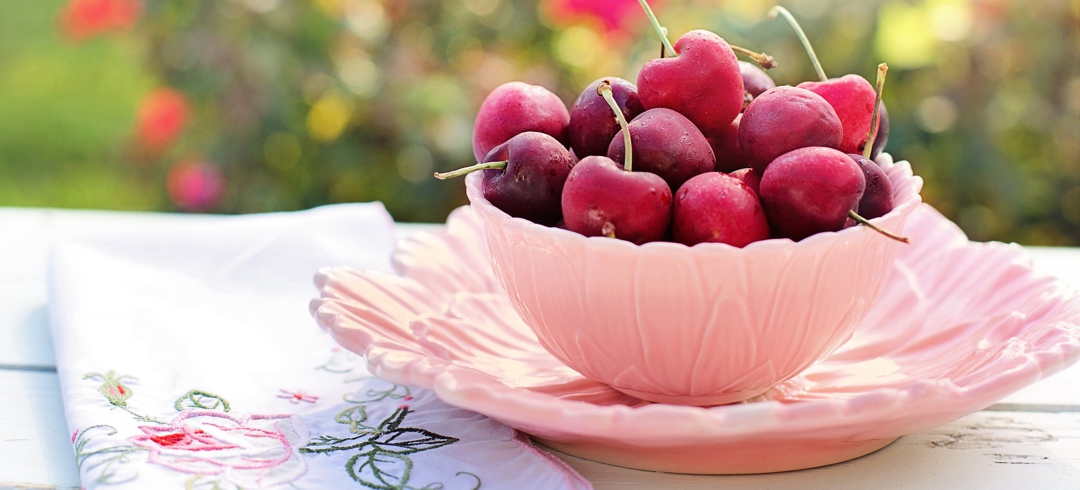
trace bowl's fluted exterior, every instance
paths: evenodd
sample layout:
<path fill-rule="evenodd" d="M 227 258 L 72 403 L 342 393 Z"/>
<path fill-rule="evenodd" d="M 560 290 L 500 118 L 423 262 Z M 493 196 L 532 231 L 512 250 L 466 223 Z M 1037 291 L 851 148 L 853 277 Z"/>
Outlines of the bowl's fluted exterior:
<path fill-rule="evenodd" d="M 479 173 L 467 178 L 468 196 L 482 223 L 494 271 L 515 308 L 550 353 L 578 372 L 636 397 L 657 402 L 697 405 L 713 405 L 749 399 L 792 377 L 824 357 L 848 339 L 881 290 L 900 244 L 862 226 L 815 235 L 796 243 L 786 239 L 761 240 L 742 249 L 720 244 L 702 244 L 692 247 L 662 241 L 638 246 L 621 240 L 591 237 L 514 218 L 491 205 L 482 195 Z M 872 222 L 885 230 L 902 231 L 907 217 L 920 205 L 921 178 L 913 176 L 907 162 L 894 164 L 887 156 L 880 162 L 894 185 L 895 210 Z"/>

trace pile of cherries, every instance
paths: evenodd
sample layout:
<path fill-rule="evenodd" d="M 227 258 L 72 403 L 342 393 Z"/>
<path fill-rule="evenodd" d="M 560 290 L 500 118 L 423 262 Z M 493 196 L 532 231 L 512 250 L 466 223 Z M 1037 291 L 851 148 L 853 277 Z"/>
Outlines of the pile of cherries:
<path fill-rule="evenodd" d="M 860 222 L 895 240 L 908 241 L 867 223 L 893 209 L 891 181 L 872 159 L 883 150 L 888 134 L 888 120 L 880 97 L 887 66 L 879 64 L 877 89 L 857 74 L 827 79 L 804 33 L 787 10 L 775 6 L 769 16 L 783 15 L 795 30 L 811 58 L 821 81 L 778 87 L 760 67 L 736 59 L 736 52 L 752 57 L 764 69 L 774 66 L 771 57 L 731 45 L 712 31 L 696 30 L 685 34 L 672 46 L 645 0 L 639 0 L 662 40 L 661 57 L 648 62 L 639 73 L 636 85 L 618 77 L 604 77 L 587 86 L 569 111 L 557 96 L 543 87 L 513 81 L 496 88 L 481 105 L 474 128 L 473 150 L 479 164 L 435 177 L 445 179 L 483 170 L 483 196 L 504 212 L 542 225 L 563 227 L 587 236 L 607 236 L 639 244 L 666 239 L 689 245 L 715 241 L 741 247 L 758 240 L 781 236 L 797 241 L 819 232 L 836 231 Z"/>

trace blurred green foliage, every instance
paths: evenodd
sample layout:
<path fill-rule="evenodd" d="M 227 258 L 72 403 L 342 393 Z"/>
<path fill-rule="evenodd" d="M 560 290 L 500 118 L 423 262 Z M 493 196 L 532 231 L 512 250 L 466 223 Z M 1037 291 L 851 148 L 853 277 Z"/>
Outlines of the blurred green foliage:
<path fill-rule="evenodd" d="M 64 40 L 55 28 L 64 0 L 0 0 L 0 205 L 173 210 L 165 189 L 169 167 L 185 159 L 212 162 L 225 175 L 225 195 L 211 211 L 233 213 L 299 209 L 334 202 L 382 200 L 397 220 L 441 221 L 451 209 L 466 202 L 461 182 L 435 182 L 430 174 L 470 164 L 472 117 L 486 93 L 504 81 L 521 80 L 547 86 L 571 104 L 580 89 L 597 77 L 615 75 L 634 80 L 639 67 L 658 53 L 658 43 L 637 11 L 620 32 L 587 15 L 568 15 L 568 0 L 517 1 L 491 0 L 147 0 L 133 29 L 76 43 Z M 862 1 L 790 0 L 782 2 L 801 20 L 830 77 L 854 72 L 872 80 L 878 61 L 891 67 L 884 97 L 893 129 L 887 152 L 908 160 L 926 180 L 923 196 L 977 240 L 1002 240 L 1034 245 L 1080 245 L 1080 0 L 868 0 Z M 712 29 L 733 43 L 771 53 L 781 65 L 769 73 L 782 85 L 814 79 L 813 69 L 787 24 L 766 17 L 772 1 L 665 0 L 656 11 L 673 36 L 694 28 Z M 179 137 L 164 153 L 137 152 L 132 130 L 141 96 L 162 85 L 186 95 L 192 114 Z"/>

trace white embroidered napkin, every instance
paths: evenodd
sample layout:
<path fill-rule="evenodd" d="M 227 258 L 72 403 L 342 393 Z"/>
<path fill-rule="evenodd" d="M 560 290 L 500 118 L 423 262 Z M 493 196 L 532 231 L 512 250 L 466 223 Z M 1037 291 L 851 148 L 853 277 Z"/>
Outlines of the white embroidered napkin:
<path fill-rule="evenodd" d="M 87 488 L 105 485 L 126 488 L 370 488 L 383 489 L 590 488 L 590 484 L 559 460 L 533 447 L 525 436 L 488 418 L 446 405 L 429 392 L 391 384 L 371 376 L 357 357 L 337 347 L 310 319 L 306 305 L 314 294 L 311 278 L 319 267 L 337 265 L 388 271 L 395 230 L 389 216 L 379 204 L 330 206 L 302 212 L 234 217 L 163 218 L 79 237 L 55 248 L 50 269 L 50 313 L 65 409 L 82 481 Z"/>

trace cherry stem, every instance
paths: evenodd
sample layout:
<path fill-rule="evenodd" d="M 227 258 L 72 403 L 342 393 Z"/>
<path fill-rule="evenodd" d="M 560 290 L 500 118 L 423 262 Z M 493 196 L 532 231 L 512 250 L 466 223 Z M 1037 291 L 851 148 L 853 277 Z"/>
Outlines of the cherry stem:
<path fill-rule="evenodd" d="M 615 116 L 622 130 L 625 148 L 624 168 L 627 172 L 632 171 L 632 151 L 631 140 L 627 122 L 622 111 L 613 97 L 610 81 L 605 79 L 601 83 L 597 89 L 597 93 L 602 96 L 615 113 Z"/>
<path fill-rule="evenodd" d="M 807 52 L 821 82 L 829 80 L 822 68 L 817 56 L 812 47 L 805 33 L 799 24 L 790 12 L 785 8 L 779 5 L 774 7 L 768 12 L 769 19 L 775 19 L 778 14 L 783 16 L 787 22 L 791 25 Z"/>
<path fill-rule="evenodd" d="M 773 57 L 764 52 L 760 53 L 735 45 L 729 45 L 734 52 L 742 54 L 750 58 L 764 70 L 768 70 L 777 66 L 777 64 L 773 58 Z"/>
<path fill-rule="evenodd" d="M 662 41 L 660 48 L 660 58 L 667 58 L 665 45 Z M 662 27 L 661 29 L 663 34 L 664 39 L 668 38 L 667 37 L 668 31 L 666 27 Z"/>
<path fill-rule="evenodd" d="M 434 173 L 434 177 L 441 180 L 445 180 L 462 176 L 476 171 L 490 169 L 505 169 L 509 161 L 497 161 L 495 162 L 488 162 L 480 163 L 467 167 L 444 173 Z"/>
<path fill-rule="evenodd" d="M 873 145 L 876 138 L 880 122 L 879 118 L 879 114 L 882 101 L 882 94 L 888 68 L 887 63 L 882 63 L 878 65 L 876 84 L 876 94 L 874 108 L 872 114 L 871 124 L 863 152 L 863 157 L 869 159 L 873 151 Z"/>
<path fill-rule="evenodd" d="M 878 227 L 853 211 L 849 209 L 848 215 L 850 218 L 867 227 L 891 239 L 904 243 L 910 243 L 910 238 L 899 236 L 886 231 Z"/>
<path fill-rule="evenodd" d="M 670 53 L 670 57 L 677 57 L 678 55 L 667 37 L 665 29 L 661 26 L 655 15 L 646 0 L 639 0 L 639 2 L 657 33 L 660 37 L 664 47 L 667 53 Z"/>

